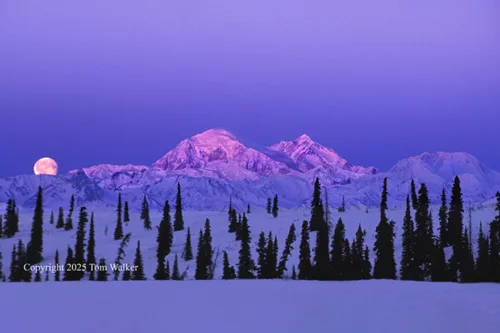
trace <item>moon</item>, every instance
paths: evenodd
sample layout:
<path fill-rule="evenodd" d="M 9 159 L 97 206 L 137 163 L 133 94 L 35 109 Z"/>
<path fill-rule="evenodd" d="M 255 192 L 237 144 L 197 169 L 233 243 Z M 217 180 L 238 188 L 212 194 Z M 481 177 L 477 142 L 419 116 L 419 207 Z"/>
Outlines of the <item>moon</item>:
<path fill-rule="evenodd" d="M 57 175 L 58 171 L 58 166 L 55 160 L 51 158 L 47 157 L 45 157 L 40 159 L 35 163 L 34 168 L 34 174 L 37 175 Z"/>

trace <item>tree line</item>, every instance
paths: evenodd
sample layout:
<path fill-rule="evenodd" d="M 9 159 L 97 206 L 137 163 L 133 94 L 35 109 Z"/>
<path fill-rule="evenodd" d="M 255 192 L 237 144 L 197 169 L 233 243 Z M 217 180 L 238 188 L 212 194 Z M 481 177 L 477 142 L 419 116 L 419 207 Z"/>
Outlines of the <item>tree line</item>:
<path fill-rule="evenodd" d="M 464 224 L 464 205 L 459 177 L 455 177 L 449 203 L 444 188 L 441 194 L 441 205 L 437 217 L 439 222 L 438 233 L 434 232 L 434 218 L 431 210 L 428 190 L 425 184 L 420 184 L 419 189 L 412 180 L 406 202 L 405 214 L 402 223 L 402 253 L 398 272 L 395 257 L 395 221 L 388 219 L 388 198 L 387 177 L 383 181 L 380 206 L 380 219 L 375 231 L 375 241 L 372 250 L 366 245 L 366 231 L 358 225 L 355 237 L 350 240 L 346 237 L 346 227 L 341 217 L 335 224 L 331 223 L 326 190 L 324 203 L 319 178 L 315 181 L 309 219 L 301 224 L 298 265 L 288 272 L 287 263 L 294 249 L 297 231 L 295 225 L 291 225 L 280 255 L 278 240 L 272 232 L 259 234 L 256 251 L 257 257 L 253 258 L 251 231 L 248 217 L 251 213 L 250 204 L 243 213 L 238 213 L 230 200 L 228 212 L 228 230 L 239 243 L 238 259 L 234 266 L 230 263 L 228 253 L 213 247 L 210 220 L 206 219 L 204 228 L 199 230 L 196 257 L 192 248 L 191 231 L 188 227 L 181 258 L 176 255 L 172 263 L 165 259 L 170 253 L 176 231 L 184 230 L 181 185 L 177 184 L 177 194 L 173 215 L 168 200 L 164 205 L 162 218 L 156 229 L 156 251 L 157 265 L 153 278 L 157 280 L 182 280 L 186 278 L 189 265 L 183 273 L 179 269 L 179 259 L 190 262 L 194 259 L 195 280 L 209 280 L 214 278 L 218 269 L 219 256 L 222 255 L 222 279 L 274 279 L 287 278 L 303 280 L 345 280 L 394 279 L 422 281 L 479 282 L 500 282 L 500 192 L 496 194 L 496 216 L 486 227 L 481 224 L 477 241 L 473 241 L 471 234 L 471 213 L 469 209 L 469 225 Z M 138 240 L 133 263 L 134 270 L 114 270 L 110 273 L 105 258 L 95 258 L 95 228 L 94 213 L 89 214 L 83 205 L 78 214 L 74 247 L 68 246 L 63 268 L 54 272 L 54 281 L 77 281 L 86 278 L 92 281 L 107 281 L 112 274 L 112 280 L 146 280 L 140 242 Z M 13 282 L 49 280 L 48 270 L 43 279 L 41 271 L 31 272 L 23 269 L 25 263 L 33 265 L 43 262 L 43 190 L 39 186 L 33 217 L 30 239 L 26 246 L 20 239 L 12 248 L 9 276 L 2 272 L 2 256 L 0 252 L 0 278 Z M 118 267 L 125 265 L 125 250 L 131 238 L 131 233 L 125 233 L 123 224 L 130 223 L 128 203 L 122 204 L 121 194 L 118 194 L 116 221 L 113 239 L 120 242 L 115 260 L 112 264 Z M 0 230 L 2 237 L 13 238 L 18 231 L 19 212 L 13 199 L 8 201 L 4 219 L 0 219 Z M 74 196 L 71 196 L 69 212 L 65 217 L 61 207 L 56 221 L 54 214 L 50 215 L 50 224 L 55 224 L 56 229 L 73 230 Z M 145 230 L 153 231 L 148 201 L 144 196 L 140 216 Z M 277 194 L 272 201 L 268 198 L 266 212 L 276 217 L 279 211 Z M 56 268 L 61 264 L 58 250 L 54 256 Z M 315 243 L 311 245 L 311 236 L 315 232 Z M 345 204 L 343 199 L 340 211 L 345 212 Z M 372 251 L 374 256 L 373 261 L 369 258 Z"/>

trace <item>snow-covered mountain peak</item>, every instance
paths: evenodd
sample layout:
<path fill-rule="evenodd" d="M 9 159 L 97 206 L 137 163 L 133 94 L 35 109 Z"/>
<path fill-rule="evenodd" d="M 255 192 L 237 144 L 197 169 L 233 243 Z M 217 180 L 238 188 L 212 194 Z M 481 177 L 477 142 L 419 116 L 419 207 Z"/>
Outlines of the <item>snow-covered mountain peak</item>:
<path fill-rule="evenodd" d="M 360 174 L 372 174 L 377 173 L 377 169 L 373 167 L 366 168 L 358 166 L 354 166 L 338 154 L 332 149 L 313 141 L 308 135 L 304 134 L 292 141 L 284 141 L 267 148 L 268 155 L 284 160 L 288 159 L 290 163 L 294 163 L 296 169 L 305 172 L 317 168 L 336 168 L 351 171 Z"/>

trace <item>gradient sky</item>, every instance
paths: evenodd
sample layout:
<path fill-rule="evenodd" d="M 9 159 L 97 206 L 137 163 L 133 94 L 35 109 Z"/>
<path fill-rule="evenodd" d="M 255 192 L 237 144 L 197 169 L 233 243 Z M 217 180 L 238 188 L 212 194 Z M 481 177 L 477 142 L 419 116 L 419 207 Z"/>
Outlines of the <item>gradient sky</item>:
<path fill-rule="evenodd" d="M 226 128 L 248 146 L 260 148 L 307 133 L 315 140 L 334 149 L 354 164 L 387 169 L 400 159 L 427 151 L 468 151 L 496 170 L 500 170 L 500 2 L 496 0 L 432 0 L 410 1 L 383 0 L 333 1 L 254 0 L 245 2 L 225 0 L 202 1 L 48 0 L 1 0 L 0 8 L 0 177 L 31 173 L 34 161 L 47 155 L 58 160 L 61 172 L 101 163 L 124 164 L 150 164 L 176 145 L 180 140 L 210 128 Z"/>

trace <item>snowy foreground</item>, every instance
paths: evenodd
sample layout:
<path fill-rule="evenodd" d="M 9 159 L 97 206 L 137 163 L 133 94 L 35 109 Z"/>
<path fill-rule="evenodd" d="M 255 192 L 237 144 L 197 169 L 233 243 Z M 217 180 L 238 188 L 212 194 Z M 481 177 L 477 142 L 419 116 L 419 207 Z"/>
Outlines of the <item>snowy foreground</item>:
<path fill-rule="evenodd" d="M 154 332 L 171 333 L 279 333 L 368 332 L 421 333 L 443 332 L 456 333 L 467 332 L 498 333 L 500 325 L 500 284 L 478 284 L 426 283 L 391 281 L 323 282 L 282 280 L 270 281 L 235 281 L 162 281 L 35 283 L 0 283 L 0 303 L 3 331 L 24 333 L 44 331 L 54 333 L 62 332 L 83 333 L 93 332 L 148 333 Z"/>

